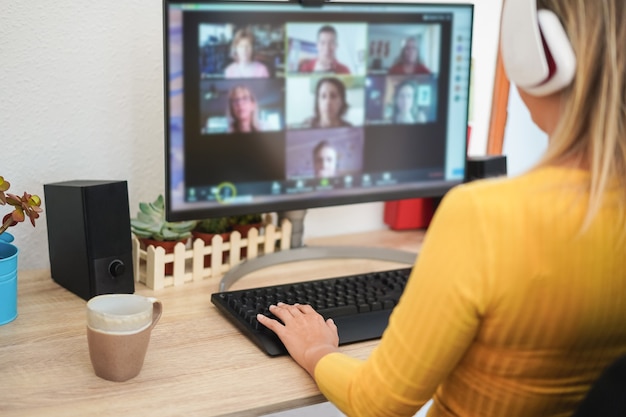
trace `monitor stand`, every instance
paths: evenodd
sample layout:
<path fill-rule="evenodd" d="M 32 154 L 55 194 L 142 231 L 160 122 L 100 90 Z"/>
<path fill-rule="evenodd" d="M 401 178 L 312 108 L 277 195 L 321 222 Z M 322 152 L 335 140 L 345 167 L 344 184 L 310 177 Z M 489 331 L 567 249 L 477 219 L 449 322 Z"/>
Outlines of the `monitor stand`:
<path fill-rule="evenodd" d="M 279 222 L 283 219 L 289 219 L 292 225 L 291 249 L 272 253 L 255 258 L 246 260 L 227 271 L 220 281 L 219 292 L 227 291 L 232 284 L 244 276 L 255 271 L 278 264 L 302 261 L 325 259 L 372 259 L 391 262 L 404 263 L 411 265 L 415 262 L 417 255 L 411 252 L 387 248 L 375 247 L 343 246 L 304 246 L 302 240 L 304 228 L 303 226 L 306 210 L 298 210 L 279 213 Z"/>

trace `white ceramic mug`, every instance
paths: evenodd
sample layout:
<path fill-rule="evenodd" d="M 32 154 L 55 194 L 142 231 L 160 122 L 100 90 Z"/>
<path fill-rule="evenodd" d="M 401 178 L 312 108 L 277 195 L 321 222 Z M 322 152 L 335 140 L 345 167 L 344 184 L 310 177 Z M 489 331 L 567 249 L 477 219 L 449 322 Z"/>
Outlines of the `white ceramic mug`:
<path fill-rule="evenodd" d="M 155 298 L 132 294 L 108 294 L 96 296 L 87 302 L 87 332 L 90 358 L 96 375 L 105 379 L 113 381 L 124 381 L 132 378 L 139 374 L 146 354 L 152 328 L 157 324 L 162 312 L 162 303 Z"/>

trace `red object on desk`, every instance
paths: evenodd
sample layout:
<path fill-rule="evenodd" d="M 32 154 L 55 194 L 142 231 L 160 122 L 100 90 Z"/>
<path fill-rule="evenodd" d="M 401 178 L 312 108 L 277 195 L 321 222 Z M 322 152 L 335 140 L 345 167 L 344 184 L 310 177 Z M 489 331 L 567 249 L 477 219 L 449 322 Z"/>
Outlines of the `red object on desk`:
<path fill-rule="evenodd" d="M 417 198 L 415 199 L 410 199 L 386 202 L 384 209 L 384 223 L 394 230 L 418 229 L 428 227 L 434 213 L 435 204 L 433 198 Z"/>

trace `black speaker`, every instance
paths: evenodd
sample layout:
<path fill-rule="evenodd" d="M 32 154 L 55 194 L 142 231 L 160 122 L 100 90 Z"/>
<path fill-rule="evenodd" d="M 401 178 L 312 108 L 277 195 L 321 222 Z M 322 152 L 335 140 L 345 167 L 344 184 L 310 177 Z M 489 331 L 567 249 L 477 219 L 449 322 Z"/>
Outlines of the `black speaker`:
<path fill-rule="evenodd" d="M 44 191 L 51 273 L 52 279 L 75 294 L 86 300 L 101 294 L 134 292 L 134 283 L 128 194 L 126 181 L 75 180 L 64 182 L 44 184 Z"/>
<path fill-rule="evenodd" d="M 469 157 L 467 158 L 465 174 L 465 182 L 467 182 L 479 179 L 500 176 L 506 176 L 507 172 L 507 160 L 505 155 L 489 155 L 487 156 L 483 156 Z"/>

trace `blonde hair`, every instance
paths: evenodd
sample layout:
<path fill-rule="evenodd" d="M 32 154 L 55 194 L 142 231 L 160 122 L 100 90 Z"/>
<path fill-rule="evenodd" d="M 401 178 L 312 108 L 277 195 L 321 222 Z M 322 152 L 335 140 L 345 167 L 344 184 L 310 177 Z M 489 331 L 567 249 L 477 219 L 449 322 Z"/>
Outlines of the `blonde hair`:
<path fill-rule="evenodd" d="M 626 21 L 626 0 L 538 0 L 538 8 L 552 10 L 561 20 L 567 32 L 577 58 L 576 76 L 573 82 L 562 94 L 562 116 L 550 140 L 547 151 L 538 166 L 552 165 L 570 162 L 589 169 L 590 179 L 586 190 L 589 194 L 588 204 L 581 231 L 586 230 L 602 206 L 604 193 L 615 178 L 623 193 L 619 208 L 623 213 L 626 208 Z"/>

